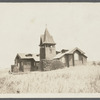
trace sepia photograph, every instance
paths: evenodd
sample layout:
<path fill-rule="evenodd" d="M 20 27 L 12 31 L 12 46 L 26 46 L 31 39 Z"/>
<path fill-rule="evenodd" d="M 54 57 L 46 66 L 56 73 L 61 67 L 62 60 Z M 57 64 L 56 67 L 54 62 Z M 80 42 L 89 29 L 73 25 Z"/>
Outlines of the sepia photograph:
<path fill-rule="evenodd" d="M 29 94 L 33 95 L 38 94 L 42 95 L 42 96 L 46 94 L 50 94 L 55 96 L 55 94 L 67 96 L 70 94 L 98 94 L 99 96 L 100 90 L 100 45 L 99 47 L 100 39 L 100 3 L 0 3 L 0 94 L 18 95 L 25 94 L 26 96 Z"/>

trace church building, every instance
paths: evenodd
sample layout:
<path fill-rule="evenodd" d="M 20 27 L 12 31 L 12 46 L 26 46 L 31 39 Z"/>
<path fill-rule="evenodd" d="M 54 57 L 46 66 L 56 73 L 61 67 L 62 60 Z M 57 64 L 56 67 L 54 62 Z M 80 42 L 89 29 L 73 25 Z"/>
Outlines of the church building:
<path fill-rule="evenodd" d="M 70 50 L 68 49 L 62 49 L 62 50 L 58 52 L 57 50 L 56 52 L 56 43 L 55 43 L 53 38 L 48 31 L 48 29 L 46 28 L 43 35 L 40 36 L 40 54 L 30 54 L 30 53 L 28 54 L 18 53 L 15 58 L 15 64 L 11 66 L 12 73 L 13 72 L 20 72 L 35 71 L 39 70 L 39 68 L 41 68 L 40 62 L 43 60 L 58 60 L 60 61 L 67 67 L 73 66 L 86 64 L 87 60 L 87 56 L 85 54 L 81 49 L 77 48 L 77 47 Z M 63 39 L 62 41 L 64 41 Z"/>

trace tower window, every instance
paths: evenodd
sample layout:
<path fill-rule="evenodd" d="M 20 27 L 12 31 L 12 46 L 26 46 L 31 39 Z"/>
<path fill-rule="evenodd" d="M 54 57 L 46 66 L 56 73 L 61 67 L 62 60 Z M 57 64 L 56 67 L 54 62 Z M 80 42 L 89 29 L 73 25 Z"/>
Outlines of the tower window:
<path fill-rule="evenodd" d="M 54 47 L 52 46 L 51 44 L 50 48 Z"/>

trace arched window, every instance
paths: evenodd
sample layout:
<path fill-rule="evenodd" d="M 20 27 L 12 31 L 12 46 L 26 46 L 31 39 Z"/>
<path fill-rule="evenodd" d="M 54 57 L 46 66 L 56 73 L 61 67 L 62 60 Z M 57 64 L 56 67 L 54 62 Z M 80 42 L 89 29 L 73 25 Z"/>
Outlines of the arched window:
<path fill-rule="evenodd" d="M 77 60 L 79 60 L 79 56 L 76 52 L 74 55 L 74 59 Z"/>

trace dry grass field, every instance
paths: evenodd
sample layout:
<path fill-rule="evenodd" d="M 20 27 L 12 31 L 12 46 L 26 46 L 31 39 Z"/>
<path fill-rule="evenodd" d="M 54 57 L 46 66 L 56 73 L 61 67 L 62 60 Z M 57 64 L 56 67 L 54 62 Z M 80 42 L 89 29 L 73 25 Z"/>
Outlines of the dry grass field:
<path fill-rule="evenodd" d="M 4 94 L 7 93 L 100 93 L 100 66 L 91 66 L 87 65 L 85 66 L 78 66 L 67 68 L 50 71 L 42 72 L 39 71 L 35 72 L 28 73 L 22 74 L 18 74 L 12 75 L 14 74 L 9 74 L 8 72 L 3 70 L 1 71 L 0 72 L 0 93 Z"/>

